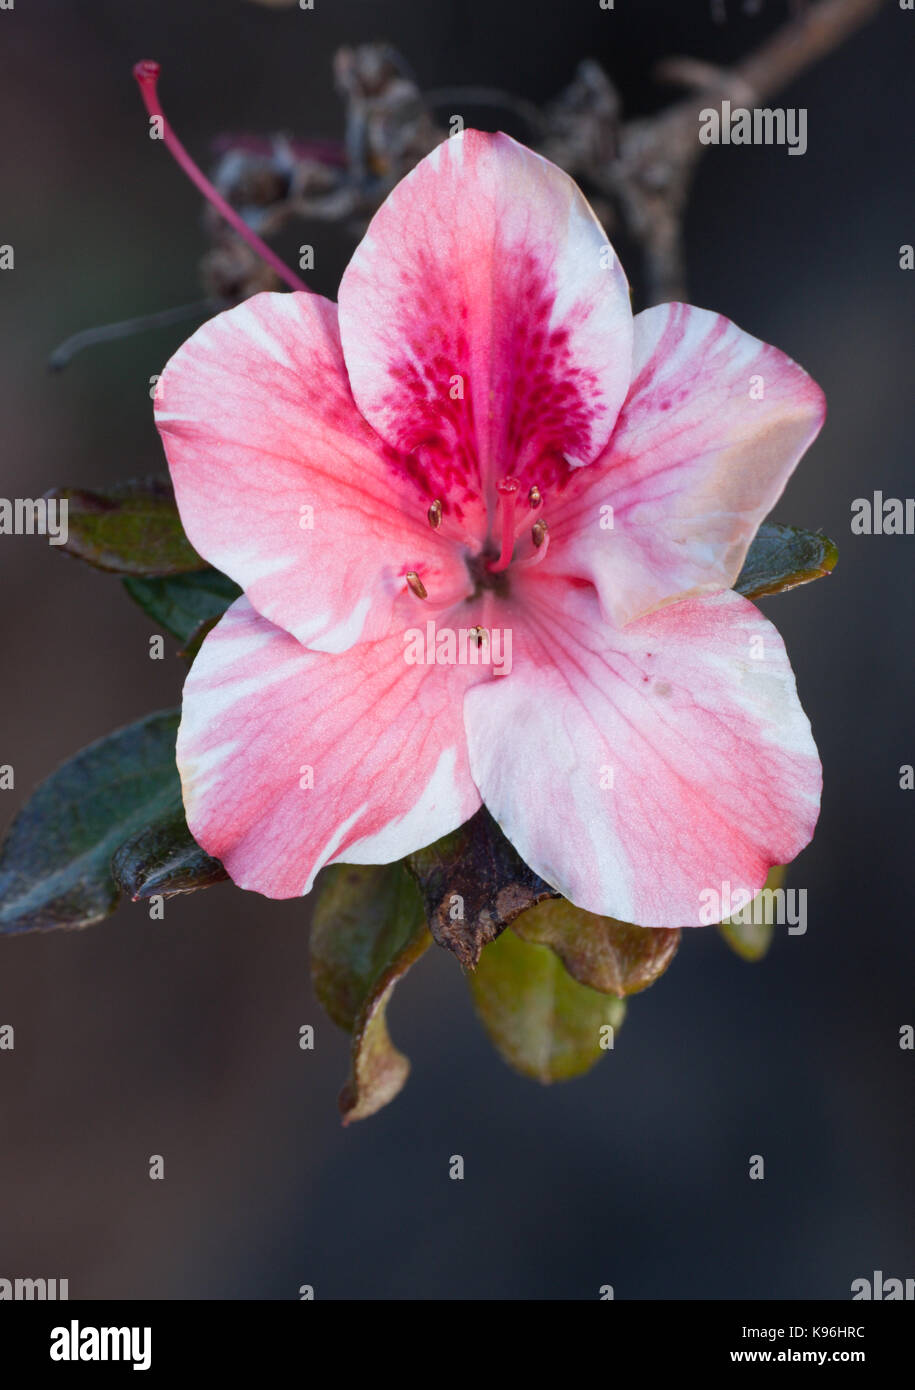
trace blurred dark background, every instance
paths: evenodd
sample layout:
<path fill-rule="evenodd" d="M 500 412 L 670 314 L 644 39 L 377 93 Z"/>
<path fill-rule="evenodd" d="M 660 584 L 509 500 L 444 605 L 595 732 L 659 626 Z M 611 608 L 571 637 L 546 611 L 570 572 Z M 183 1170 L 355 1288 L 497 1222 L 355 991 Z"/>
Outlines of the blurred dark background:
<path fill-rule="evenodd" d="M 711 928 L 688 934 L 668 975 L 633 1003 L 615 1049 L 584 1079 L 547 1090 L 508 1071 L 483 1036 L 456 961 L 433 948 L 400 987 L 389 1013 L 393 1035 L 415 1064 L 405 1092 L 379 1116 L 343 1131 L 334 1104 L 347 1065 L 347 1039 L 321 1013 L 308 986 L 308 902 L 273 903 L 225 885 L 168 904 L 162 923 L 133 905 L 91 930 L 0 940 L 0 1023 L 15 1024 L 16 1051 L 0 1053 L 0 1276 L 69 1277 L 71 1297 L 295 1298 L 305 1282 L 322 1298 L 592 1298 L 609 1282 L 619 1298 L 848 1298 L 854 1277 L 913 1274 L 912 1053 L 898 1049 L 899 1026 L 914 1021 L 912 891 L 914 793 L 899 790 L 899 765 L 915 760 L 912 537 L 850 536 L 850 500 L 862 494 L 913 495 L 913 273 L 899 270 L 899 245 L 915 240 L 912 161 L 915 16 L 890 3 L 869 27 L 767 104 L 808 108 L 808 152 L 801 159 L 778 147 L 711 149 L 701 165 L 687 221 L 690 297 L 797 357 L 826 389 L 830 416 L 774 517 L 831 532 L 841 547 L 835 576 L 764 605 L 785 636 L 825 765 L 825 804 L 816 840 L 791 870 L 789 884 L 809 890 L 807 936 L 780 932 L 762 965 L 740 963 Z M 0 17 L 0 241 L 15 245 L 15 271 L 1 274 L 2 495 L 35 496 L 54 484 L 98 485 L 160 468 L 148 383 L 189 330 L 180 326 L 84 353 L 59 377 L 44 366 L 54 344 L 78 329 L 197 298 L 201 201 L 148 132 L 130 67 L 141 56 L 163 63 L 162 100 L 181 138 L 200 159 L 224 130 L 339 136 L 342 121 L 329 66 L 339 44 L 391 39 L 428 89 L 458 83 L 496 85 L 541 102 L 566 85 L 581 57 L 600 58 L 635 112 L 654 109 L 665 95 L 649 78 L 654 63 L 675 52 L 730 63 L 786 17 L 787 0 L 767 0 L 753 16 L 727 0 L 728 22 L 715 23 L 707 0 L 619 0 L 611 13 L 592 0 L 315 0 L 315 10 L 265 8 L 245 0 L 20 0 Z M 93 738 L 179 698 L 183 664 L 148 660 L 149 623 L 113 580 L 56 554 L 40 537 L 0 538 L 0 762 L 15 764 L 16 790 L 0 793 L 3 826 L 55 764 Z M 314 225 L 315 287 L 332 297 L 352 245 L 338 227 Z M 316 1052 L 298 1050 L 299 1026 L 316 1024 Z M 749 1155 L 765 1156 L 766 1181 L 748 1180 Z M 149 1181 L 149 1155 L 165 1156 L 166 1181 Z M 466 1181 L 449 1181 L 448 1158 L 464 1155 Z"/>

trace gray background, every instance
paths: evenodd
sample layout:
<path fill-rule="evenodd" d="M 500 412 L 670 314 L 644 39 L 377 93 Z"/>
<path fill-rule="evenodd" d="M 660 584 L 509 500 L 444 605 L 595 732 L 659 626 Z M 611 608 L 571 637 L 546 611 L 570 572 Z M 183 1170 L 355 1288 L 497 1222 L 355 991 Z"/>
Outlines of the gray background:
<path fill-rule="evenodd" d="M 914 15 L 893 6 L 776 101 L 809 109 L 809 153 L 799 159 L 778 148 L 715 149 L 702 164 L 689 216 L 690 297 L 797 357 L 826 388 L 830 418 L 774 515 L 834 534 L 842 554 L 835 576 L 766 605 L 785 636 L 826 769 L 820 830 L 788 881 L 809 891 L 808 935 L 779 934 L 769 959 L 754 968 L 732 957 L 712 929 L 689 934 L 668 976 L 633 1004 L 615 1050 L 584 1080 L 546 1090 L 511 1073 L 487 1045 L 456 962 L 433 949 L 400 988 L 390 1012 L 393 1034 L 415 1065 L 405 1093 L 379 1117 L 342 1131 L 334 1102 L 346 1068 L 347 1040 L 317 1009 L 308 982 L 308 902 L 273 904 L 227 885 L 169 904 L 161 924 L 133 905 L 93 930 L 0 940 L 0 1022 L 16 1025 L 16 1052 L 0 1054 L 0 1276 L 69 1277 L 72 1297 L 294 1298 L 307 1281 L 321 1298 L 595 1297 L 602 1282 L 626 1298 L 847 1298 L 853 1277 L 912 1273 L 912 1054 L 898 1050 L 898 1027 L 912 1021 L 912 825 L 915 794 L 898 789 L 898 766 L 913 760 L 912 537 L 850 537 L 849 504 L 856 495 L 913 493 L 913 274 L 898 270 L 898 245 L 915 239 L 912 172 Z M 543 101 L 569 80 L 580 57 L 599 56 L 637 111 L 659 104 L 650 65 L 671 52 L 732 61 L 785 14 L 783 2 L 715 26 L 703 0 L 662 3 L 518 0 L 317 0 L 314 12 L 265 10 L 242 0 L 19 0 L 0 19 L 0 240 L 16 245 L 16 271 L 1 275 L 2 495 L 34 496 L 53 484 L 97 485 L 160 467 L 147 383 L 186 334 L 180 327 L 84 354 L 59 378 L 43 367 L 55 342 L 84 326 L 196 298 L 200 200 L 147 133 L 130 66 L 144 55 L 163 62 L 162 99 L 182 139 L 199 157 L 222 130 L 340 133 L 329 60 L 337 44 L 387 37 L 403 49 L 426 85 L 494 83 Z M 38 537 L 0 539 L 0 762 L 15 763 L 16 789 L 0 794 L 4 825 L 40 778 L 87 741 L 179 697 L 181 662 L 148 660 L 149 623 L 111 580 L 50 551 Z M 350 248 L 336 228 L 312 227 L 317 288 L 332 296 Z M 298 1050 L 298 1027 L 317 1024 L 316 1052 Z M 766 1156 L 765 1182 L 747 1179 L 749 1154 Z M 148 1180 L 149 1154 L 165 1155 L 166 1181 Z M 448 1180 L 450 1154 L 465 1156 L 466 1181 Z"/>

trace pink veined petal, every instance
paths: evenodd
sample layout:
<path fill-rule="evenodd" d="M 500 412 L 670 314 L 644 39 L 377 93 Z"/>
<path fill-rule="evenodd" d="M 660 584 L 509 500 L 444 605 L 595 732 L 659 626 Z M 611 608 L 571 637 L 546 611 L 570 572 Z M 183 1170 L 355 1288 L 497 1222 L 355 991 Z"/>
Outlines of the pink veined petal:
<path fill-rule="evenodd" d="M 603 231 L 576 184 L 558 168 L 506 136 L 467 130 L 444 141 L 400 182 L 377 213 L 342 278 L 339 297 L 342 344 L 355 398 L 369 422 L 402 453 L 420 452 L 431 490 L 463 524 L 478 529 L 482 507 L 499 478 L 513 474 L 524 484 L 549 488 L 574 466 L 590 462 L 606 444 L 630 381 L 632 319 L 627 282 Z"/>
<path fill-rule="evenodd" d="M 526 862 L 579 907 L 641 925 L 671 927 L 703 924 L 711 892 L 728 883 L 756 894 L 772 864 L 790 862 L 811 839 L 818 814 L 822 772 L 782 640 L 753 604 L 731 591 L 668 606 L 619 630 L 601 621 L 596 592 L 542 576 L 525 580 L 516 613 L 512 675 L 468 692 L 464 700 L 471 770 L 483 800 Z"/>
<path fill-rule="evenodd" d="M 222 861 L 236 885 L 281 899 L 309 892 L 319 868 L 332 862 L 383 863 L 396 860 L 462 825 L 481 804 L 470 776 L 462 718 L 462 696 L 469 683 L 487 675 L 476 668 L 406 664 L 403 633 L 335 655 L 308 651 L 287 633 L 267 622 L 242 596 L 206 638 L 185 685 L 177 755 L 189 828 L 202 847 Z"/>
<path fill-rule="evenodd" d="M 260 613 L 314 649 L 336 653 L 387 632 L 396 614 L 408 621 L 417 600 L 406 590 L 404 574 L 415 569 L 431 596 L 456 598 L 469 590 L 466 569 L 456 549 L 430 530 L 423 493 L 385 461 L 392 452 L 363 419 L 352 399 L 340 350 L 336 306 L 316 295 L 263 293 L 205 323 L 171 358 L 156 389 L 156 413 L 185 530 L 200 554 L 239 583 Z"/>
<path fill-rule="evenodd" d="M 825 400 L 818 386 L 791 358 L 747 334 L 720 315 L 684 304 L 667 304 L 642 312 L 634 319 L 633 384 L 607 449 L 587 472 L 573 476 L 564 495 L 548 510 L 552 545 L 546 568 L 594 581 L 606 614 L 619 626 L 676 599 L 733 586 L 759 524 L 778 499 L 801 456 L 819 432 L 825 415 Z"/>

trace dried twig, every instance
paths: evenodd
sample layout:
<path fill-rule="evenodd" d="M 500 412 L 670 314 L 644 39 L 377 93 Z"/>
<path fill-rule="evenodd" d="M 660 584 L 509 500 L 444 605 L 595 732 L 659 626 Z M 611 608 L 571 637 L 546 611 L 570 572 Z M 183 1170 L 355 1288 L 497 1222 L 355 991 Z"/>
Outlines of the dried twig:
<path fill-rule="evenodd" d="M 792 5 L 792 16 L 752 54 L 730 69 L 720 68 L 695 58 L 673 56 L 657 66 L 656 77 L 685 87 L 690 94 L 653 116 L 623 120 L 619 95 L 605 71 L 593 60 L 582 61 L 570 86 L 543 111 L 515 96 L 491 89 L 451 88 L 421 95 L 398 53 L 385 44 L 341 50 L 335 61 L 336 80 L 347 104 L 347 167 L 314 197 L 299 197 L 291 211 L 328 220 L 347 219 L 358 229 L 409 167 L 447 134 L 434 123 L 431 107 L 504 106 L 525 120 L 535 137 L 537 149 L 597 192 L 597 210 L 610 228 L 619 216 L 643 251 L 645 298 L 649 304 L 686 297 L 681 223 L 696 163 L 705 147 L 699 141 L 699 114 L 711 101 L 749 107 L 783 86 L 835 48 L 876 13 L 885 0 L 826 0 Z"/>
<path fill-rule="evenodd" d="M 334 78 L 345 105 L 344 142 L 245 137 L 222 141 L 213 181 L 220 193 L 260 235 L 271 236 L 293 218 L 341 223 L 357 235 L 396 183 L 449 133 L 435 121 L 435 107 L 448 119 L 457 107 L 505 107 L 527 123 L 538 150 L 587 186 L 594 208 L 611 234 L 619 218 L 643 252 L 643 297 L 648 304 L 686 298 L 682 224 L 691 182 L 700 153 L 700 112 L 712 102 L 751 107 L 834 49 L 879 10 L 885 0 L 792 0 L 792 17 L 734 68 L 720 68 L 694 57 L 669 57 L 656 67 L 656 78 L 686 88 L 689 94 L 654 115 L 623 120 L 619 95 L 607 74 L 594 59 L 581 62 L 569 87 L 542 110 L 515 95 L 488 88 L 449 88 L 424 94 L 402 56 L 391 45 L 380 43 L 340 49 L 334 57 Z M 207 216 L 211 245 L 201 264 L 206 291 L 214 304 L 232 303 L 278 283 L 273 273 L 215 213 Z M 80 347 L 126 333 L 144 320 L 77 334 L 57 351 L 52 364 L 59 367 Z M 183 307 L 150 317 L 149 324 L 176 321 L 191 311 Z M 719 18 L 727 18 L 719 0 Z"/>

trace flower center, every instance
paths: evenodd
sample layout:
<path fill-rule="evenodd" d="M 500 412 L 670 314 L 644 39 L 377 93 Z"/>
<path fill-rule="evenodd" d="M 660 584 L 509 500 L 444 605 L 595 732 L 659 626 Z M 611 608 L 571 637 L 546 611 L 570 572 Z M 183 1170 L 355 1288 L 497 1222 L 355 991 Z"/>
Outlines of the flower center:
<path fill-rule="evenodd" d="M 509 477 L 502 480 L 497 484 L 498 501 L 497 508 L 497 523 L 500 545 L 498 558 L 488 560 L 488 569 L 491 575 L 497 575 L 507 570 L 514 563 L 515 567 L 528 567 L 541 561 L 547 552 L 549 537 L 547 524 L 541 517 L 534 520 L 531 531 L 534 552 L 523 559 L 513 560 L 516 542 L 531 519 L 531 514 L 539 511 L 543 504 L 542 494 L 537 484 L 531 487 L 527 496 L 527 508 L 519 507 L 520 484 L 517 479 Z"/>
<path fill-rule="evenodd" d="M 464 559 L 474 590 L 468 597 L 468 602 L 487 590 L 504 599 L 509 593 L 509 568 L 524 569 L 540 563 L 546 555 L 549 544 L 549 531 L 546 521 L 539 517 L 533 520 L 530 532 L 533 551 L 524 558 L 514 559 L 514 550 L 519 537 L 531 520 L 531 514 L 539 511 L 543 504 L 543 497 L 537 484 L 531 487 L 527 495 L 527 506 L 519 505 L 521 485 L 517 479 L 509 477 L 499 480 L 496 523 L 497 541 L 490 537 L 480 552 L 475 554 L 466 553 Z M 418 570 L 404 571 L 404 583 L 418 599 L 427 599 L 428 592 Z M 437 498 L 428 508 L 427 519 L 432 530 L 440 530 L 443 520 L 443 505 Z"/>

